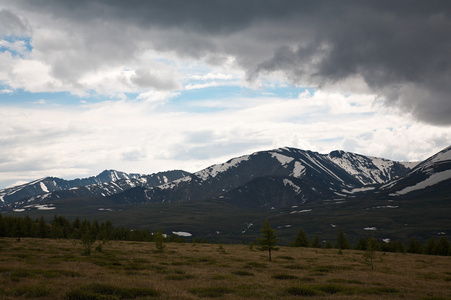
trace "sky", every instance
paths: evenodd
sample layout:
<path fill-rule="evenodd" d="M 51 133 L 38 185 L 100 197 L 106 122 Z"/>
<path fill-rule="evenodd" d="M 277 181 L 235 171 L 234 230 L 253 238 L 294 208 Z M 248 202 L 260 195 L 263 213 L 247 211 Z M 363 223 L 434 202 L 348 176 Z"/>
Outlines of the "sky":
<path fill-rule="evenodd" d="M 451 1 L 322 1 L 224 0 L 174 1 L 66 0 L 0 0 L 0 189 L 48 176 L 68 179 L 93 176 L 106 169 L 145 174 L 177 169 L 193 172 L 238 156 L 281 147 L 292 147 L 326 153 L 336 149 L 400 161 L 417 161 L 425 159 L 451 144 Z"/>

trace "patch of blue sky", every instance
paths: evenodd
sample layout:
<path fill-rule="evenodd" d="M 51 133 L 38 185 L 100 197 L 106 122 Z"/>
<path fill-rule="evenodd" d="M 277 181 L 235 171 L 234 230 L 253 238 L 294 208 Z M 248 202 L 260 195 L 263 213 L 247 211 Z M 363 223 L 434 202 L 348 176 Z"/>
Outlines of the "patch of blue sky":
<path fill-rule="evenodd" d="M 10 52 L 13 57 L 24 57 L 25 52 L 26 53 L 31 53 L 31 52 L 33 48 L 31 44 L 31 38 L 29 37 L 17 36 L 9 35 L 11 36 L 7 36 L 2 39 L 4 42 L 0 44 L 0 52 Z M 17 48 L 17 42 L 21 42 L 21 47 Z"/>
<path fill-rule="evenodd" d="M 110 99 L 103 96 L 95 95 L 91 95 L 87 97 L 82 97 L 72 94 L 68 92 L 40 92 L 34 93 L 26 91 L 22 89 L 11 90 L 8 86 L 0 85 L 0 91 L 4 91 L 0 95 L 0 105 L 15 105 L 21 106 L 49 104 L 66 105 L 77 105 L 85 103 L 99 102 Z"/>
<path fill-rule="evenodd" d="M 258 89 L 254 89 L 238 85 L 219 85 L 202 88 L 181 90 L 178 95 L 170 99 L 170 100 L 166 105 L 166 109 L 169 108 L 176 111 L 185 111 L 203 113 L 205 113 L 231 109 L 227 105 L 223 106 L 211 106 L 211 101 L 226 101 L 229 99 L 239 99 L 243 100 L 248 99 L 262 99 L 269 98 L 290 99 L 294 99 L 298 97 L 300 93 L 304 92 L 307 88 L 303 88 L 291 86 L 281 86 L 273 85 Z M 310 93 L 314 94 L 314 89 L 311 89 Z M 207 106 L 203 104 L 208 103 Z"/>
<path fill-rule="evenodd" d="M 219 86 L 214 86 L 196 89 L 184 90 L 177 96 L 172 99 L 174 103 L 178 102 L 191 101 L 212 100 L 234 98 L 275 98 L 288 99 L 297 98 L 300 93 L 304 92 L 307 88 L 302 88 L 290 86 L 285 86 L 265 87 L 260 89 L 256 89 L 235 85 L 217 85 Z M 312 89 L 311 94 L 315 91 Z"/>

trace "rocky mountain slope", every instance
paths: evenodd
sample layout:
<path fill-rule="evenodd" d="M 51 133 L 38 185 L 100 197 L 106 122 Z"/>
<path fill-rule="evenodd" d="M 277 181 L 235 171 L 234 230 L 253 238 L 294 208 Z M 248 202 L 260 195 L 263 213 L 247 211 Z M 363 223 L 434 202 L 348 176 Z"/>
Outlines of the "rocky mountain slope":
<path fill-rule="evenodd" d="M 282 148 L 269 151 L 263 151 L 235 158 L 221 164 L 214 165 L 185 177 L 163 185 L 145 189 L 140 187 L 110 196 L 116 201 L 122 200 L 135 203 L 140 202 L 179 202 L 195 200 L 217 199 L 246 206 L 257 207 L 282 207 L 288 205 L 298 205 L 321 199 L 341 197 L 343 189 L 354 189 L 363 187 L 369 184 L 381 184 L 404 175 L 411 170 L 415 163 L 402 163 L 340 151 L 334 151 L 329 154 L 322 154 L 315 152 L 291 148 Z"/>
<path fill-rule="evenodd" d="M 448 191 L 451 192 L 451 146 L 450 146 L 417 165 L 414 169 L 404 176 L 385 184 L 380 187 L 381 192 L 388 194 L 394 198 L 433 192 L 432 190 Z"/>

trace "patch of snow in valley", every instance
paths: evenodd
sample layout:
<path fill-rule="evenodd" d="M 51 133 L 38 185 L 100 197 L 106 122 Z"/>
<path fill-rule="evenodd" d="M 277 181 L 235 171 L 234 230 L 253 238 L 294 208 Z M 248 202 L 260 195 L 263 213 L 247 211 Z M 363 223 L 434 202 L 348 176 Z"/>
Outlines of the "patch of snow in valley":
<path fill-rule="evenodd" d="M 35 209 L 36 208 L 39 210 L 52 210 L 56 209 L 56 207 L 47 205 L 35 205 Z"/>
<path fill-rule="evenodd" d="M 347 195 L 341 193 L 335 192 L 333 193 L 336 194 L 336 195 L 346 197 Z"/>
<path fill-rule="evenodd" d="M 290 214 L 299 213 L 303 213 L 312 211 L 312 209 L 303 209 L 305 210 L 295 211 L 290 212 Z"/>
<path fill-rule="evenodd" d="M 26 210 L 24 209 L 13 209 L 14 212 L 23 212 Z"/>
<path fill-rule="evenodd" d="M 184 237 L 191 237 L 192 235 L 191 233 L 180 231 L 172 231 L 172 235 L 173 234 Z"/>
<path fill-rule="evenodd" d="M 365 227 L 364 230 L 369 231 L 375 231 L 378 229 L 375 227 Z"/>
<path fill-rule="evenodd" d="M 100 208 L 97 210 L 102 211 L 115 211 L 113 209 L 109 208 Z"/>
<path fill-rule="evenodd" d="M 384 208 L 395 209 L 399 207 L 400 206 L 386 205 L 384 206 L 377 206 L 369 208 L 365 209 L 367 210 L 372 209 L 380 209 Z"/>
<path fill-rule="evenodd" d="M 430 186 L 440 183 L 440 182 L 451 178 L 451 170 L 446 170 L 446 171 L 435 173 L 425 180 L 416 184 L 413 186 L 407 187 L 402 190 L 395 193 L 389 195 L 392 196 L 402 195 L 418 190 L 423 189 Z"/>
<path fill-rule="evenodd" d="M 24 209 L 29 209 L 34 208 L 38 210 L 53 210 L 57 208 L 51 204 L 35 204 L 33 205 L 24 206 Z"/>
<path fill-rule="evenodd" d="M 255 225 L 252 223 L 245 223 L 246 228 L 242 231 L 243 235 L 251 226 Z"/>

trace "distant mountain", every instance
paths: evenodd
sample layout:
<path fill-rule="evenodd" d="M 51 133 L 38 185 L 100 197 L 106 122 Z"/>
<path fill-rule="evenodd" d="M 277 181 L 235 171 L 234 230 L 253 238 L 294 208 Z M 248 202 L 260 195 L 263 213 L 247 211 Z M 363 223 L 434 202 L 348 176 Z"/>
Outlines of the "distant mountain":
<path fill-rule="evenodd" d="M 23 204 L 31 201 L 38 202 L 47 199 L 57 198 L 107 196 L 138 186 L 145 186 L 149 187 L 159 185 L 188 175 L 189 173 L 182 171 L 169 171 L 148 175 L 134 174 L 130 174 L 114 170 L 105 170 L 98 175 L 87 178 L 69 180 L 53 177 L 48 177 L 15 187 L 0 190 L 0 201 L 2 201 L 4 207 L 13 207 L 15 203 L 19 202 Z"/>
<path fill-rule="evenodd" d="M 292 148 L 282 148 L 274 150 L 258 152 L 232 159 L 222 164 L 214 165 L 185 177 L 162 185 L 145 189 L 140 187 L 110 196 L 115 201 L 125 200 L 132 203 L 149 202 L 159 202 L 163 203 L 213 199 L 221 199 L 228 202 L 245 206 L 275 208 L 291 205 L 297 205 L 316 200 L 343 196 L 342 189 L 348 189 L 352 190 L 370 184 L 381 184 L 404 175 L 411 170 L 415 163 L 402 163 L 341 151 L 334 151 L 329 154 L 324 154 Z"/>

